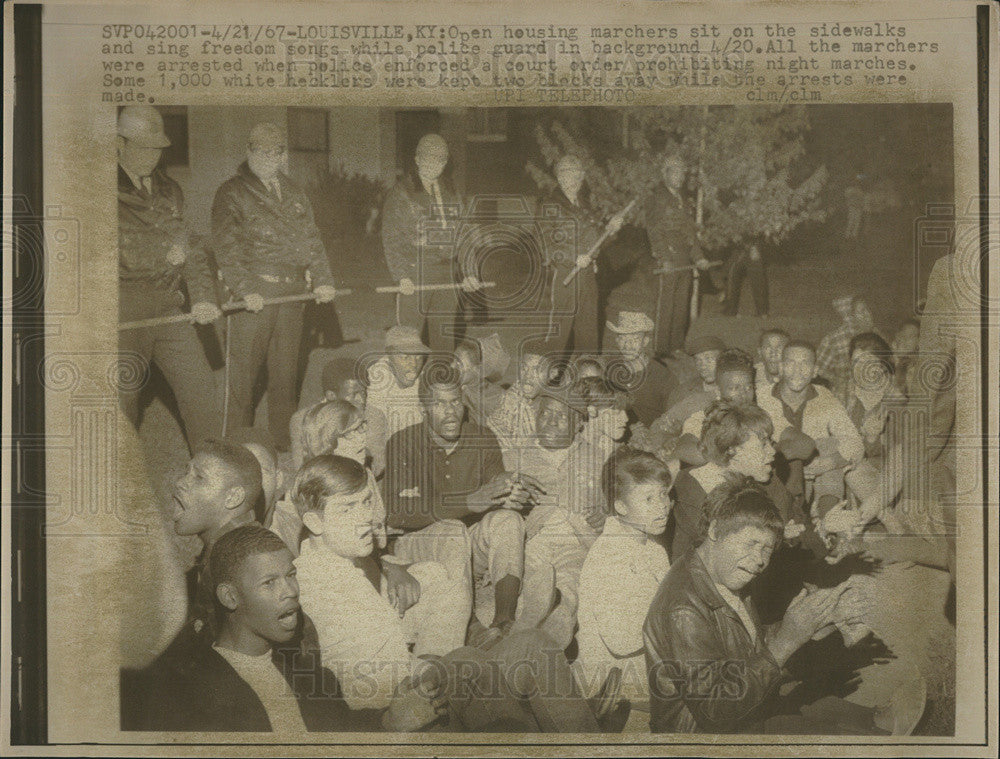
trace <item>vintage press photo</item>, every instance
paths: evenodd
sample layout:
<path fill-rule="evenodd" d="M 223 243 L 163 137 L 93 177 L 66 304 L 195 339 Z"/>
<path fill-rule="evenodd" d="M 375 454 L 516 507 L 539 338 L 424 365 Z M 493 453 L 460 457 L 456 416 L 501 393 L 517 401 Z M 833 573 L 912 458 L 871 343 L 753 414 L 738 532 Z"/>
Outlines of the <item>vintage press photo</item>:
<path fill-rule="evenodd" d="M 988 755 L 996 742 L 997 7 L 973 2 L 891 3 L 311 3 L 93 6 L 69 2 L 5 7 L 11 92 L 5 136 L 4 303 L 5 578 L 5 741 L 12 752 L 390 755 L 489 753 L 769 754 Z"/>

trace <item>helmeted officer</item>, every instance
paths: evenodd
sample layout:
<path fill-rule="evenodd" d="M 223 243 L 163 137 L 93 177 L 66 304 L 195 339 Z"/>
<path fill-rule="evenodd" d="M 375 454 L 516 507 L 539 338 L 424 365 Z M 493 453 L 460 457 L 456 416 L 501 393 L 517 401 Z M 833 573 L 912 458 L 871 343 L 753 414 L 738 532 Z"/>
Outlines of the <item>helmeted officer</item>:
<path fill-rule="evenodd" d="M 252 426 L 254 414 L 253 387 L 266 360 L 268 369 L 268 427 L 279 448 L 286 450 L 290 447 L 289 422 L 296 405 L 296 374 L 304 311 L 304 302 L 264 305 L 264 299 L 306 293 L 310 285 L 318 303 L 333 301 L 335 294 L 329 262 L 306 192 L 283 172 L 288 157 L 285 131 L 273 123 L 257 123 L 250 132 L 246 162 L 216 192 L 212 210 L 212 243 L 219 269 L 234 298 L 244 300 L 248 310 L 232 315 L 229 334 L 229 426 Z"/>
<path fill-rule="evenodd" d="M 118 121 L 119 318 L 124 322 L 180 314 L 184 299 L 182 283 L 186 285 L 193 319 L 200 324 L 209 324 L 221 315 L 215 301 L 213 278 L 202 249 L 192 244 L 183 220 L 183 196 L 180 187 L 158 165 L 164 148 L 170 145 L 160 113 L 150 105 L 138 105 L 122 108 Z M 145 363 L 155 362 L 174 392 L 190 448 L 202 439 L 221 435 L 221 416 L 212 371 L 192 323 L 175 323 L 122 331 L 118 337 L 122 375 L 146 373 Z M 138 425 L 140 382 L 119 382 L 122 407 L 134 425 Z"/>

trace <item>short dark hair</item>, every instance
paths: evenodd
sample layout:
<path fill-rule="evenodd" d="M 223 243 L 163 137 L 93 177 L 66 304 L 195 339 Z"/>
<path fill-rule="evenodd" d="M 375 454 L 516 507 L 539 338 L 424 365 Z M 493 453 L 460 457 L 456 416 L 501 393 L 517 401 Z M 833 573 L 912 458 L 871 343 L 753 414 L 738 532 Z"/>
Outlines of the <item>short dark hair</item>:
<path fill-rule="evenodd" d="M 262 474 L 258 460 L 252 453 L 241 445 L 224 440 L 212 439 L 207 439 L 196 448 L 195 453 L 201 453 L 210 456 L 223 464 L 232 474 L 237 484 L 244 489 L 246 503 L 252 506 L 262 494 Z"/>
<path fill-rule="evenodd" d="M 427 362 L 419 376 L 418 383 L 418 396 L 421 403 L 426 406 L 431 400 L 433 391 L 436 388 L 444 388 L 455 391 L 461 394 L 462 387 L 459 375 L 455 368 L 448 362 L 438 359 Z"/>
<path fill-rule="evenodd" d="M 779 539 L 783 534 L 784 525 L 779 512 L 773 501 L 767 494 L 763 486 L 749 477 L 741 475 L 729 475 L 724 482 L 715 487 L 707 496 L 703 506 L 699 533 L 702 542 L 705 538 L 709 525 L 715 521 L 719 537 L 723 537 L 748 525 L 756 526 L 772 531 Z"/>
<path fill-rule="evenodd" d="M 235 581 L 245 561 L 252 556 L 264 553 L 271 553 L 288 549 L 283 540 L 274 533 L 258 524 L 247 524 L 227 532 L 216 541 L 212 549 L 209 560 L 209 574 L 212 580 L 211 592 L 214 598 L 216 588 L 222 583 Z"/>
<path fill-rule="evenodd" d="M 747 373 L 750 377 L 752 383 L 755 378 L 755 369 L 753 360 L 749 354 L 738 348 L 728 348 L 721 352 L 717 360 L 716 367 L 716 381 L 725 373 L 730 372 L 742 372 Z"/>
<path fill-rule="evenodd" d="M 815 359 L 817 354 L 817 350 L 814 344 L 806 340 L 798 339 L 791 339 L 785 346 L 783 350 L 783 357 L 790 349 L 804 349 L 809 350 Z"/>
<path fill-rule="evenodd" d="M 866 332 L 854 336 L 850 341 L 848 353 L 848 358 L 853 358 L 856 351 L 865 351 L 871 353 L 888 375 L 893 375 L 895 371 L 892 359 L 892 350 L 888 343 L 879 335 L 873 332 Z"/>
<path fill-rule="evenodd" d="M 367 387 L 368 381 L 366 372 L 359 371 L 360 362 L 347 357 L 337 357 L 328 362 L 323 368 L 321 376 L 321 388 L 323 392 L 336 392 L 342 383 L 349 380 L 357 380 Z"/>
<path fill-rule="evenodd" d="M 768 337 L 775 336 L 783 337 L 787 341 L 791 339 L 789 334 L 784 329 L 778 328 L 769 328 L 761 332 L 758 342 L 758 347 L 762 346 Z"/>
<path fill-rule="evenodd" d="M 652 454 L 629 446 L 621 446 L 605 463 L 602 473 L 602 488 L 605 498 L 604 508 L 606 513 L 610 514 L 614 513 L 614 502 L 625 498 L 637 485 L 653 480 L 660 482 L 668 489 L 672 486 L 672 478 L 668 467 L 664 462 Z"/>
<path fill-rule="evenodd" d="M 773 421 L 767 413 L 754 404 L 735 404 L 727 401 L 719 400 L 714 402 L 706 409 L 699 442 L 700 450 L 707 460 L 720 465 L 726 464 L 732 458 L 731 449 L 741 444 L 752 434 L 765 435 L 769 437 L 773 434 Z"/>
<path fill-rule="evenodd" d="M 301 518 L 308 511 L 323 512 L 323 500 L 331 496 L 352 494 L 361 490 L 368 482 L 368 474 L 364 467 L 355 460 L 331 454 L 327 454 L 314 457 L 306 462 L 297 474 L 290 492 L 290 498 Z"/>

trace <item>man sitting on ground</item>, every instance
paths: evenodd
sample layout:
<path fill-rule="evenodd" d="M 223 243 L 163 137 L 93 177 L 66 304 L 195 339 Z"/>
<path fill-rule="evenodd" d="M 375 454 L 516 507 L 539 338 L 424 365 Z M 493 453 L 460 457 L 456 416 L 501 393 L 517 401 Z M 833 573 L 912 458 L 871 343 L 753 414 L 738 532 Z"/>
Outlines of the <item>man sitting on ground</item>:
<path fill-rule="evenodd" d="M 419 399 L 426 419 L 399 432 L 389 439 L 386 456 L 387 466 L 382 488 L 390 529 L 404 533 L 394 541 L 393 556 L 382 556 L 381 566 L 391 594 L 397 599 L 401 613 L 419 597 L 419 583 L 405 570 L 408 564 L 428 560 L 441 561 L 453 579 L 465 578 L 464 590 L 454 600 L 471 611 L 472 577 L 485 579 L 495 587 L 495 614 L 488 633 L 474 623 L 472 640 L 480 643 L 506 633 L 513 621 L 520 592 L 524 558 L 524 522 L 517 510 L 534 501 L 529 477 L 515 477 L 505 472 L 498 443 L 491 432 L 468 420 L 461 387 L 454 377 L 423 374 L 419 383 Z"/>
<path fill-rule="evenodd" d="M 442 685 L 426 684 L 418 691 L 411 680 L 404 680 L 383 710 L 350 710 L 342 699 L 337 678 L 320 664 L 319 657 L 289 646 L 300 624 L 299 589 L 291 554 L 277 535 L 253 523 L 232 530 L 218 540 L 210 560 L 214 599 L 220 609 L 218 635 L 187 649 L 170 648 L 137 678 L 125 678 L 128 688 L 122 697 L 123 730 L 226 732 L 272 732 L 283 737 L 311 731 L 369 731 L 382 729 L 397 732 L 417 730 L 435 719 L 446 707 L 439 695 Z"/>
<path fill-rule="evenodd" d="M 748 593 L 750 584 L 765 570 L 783 533 L 782 519 L 759 485 L 736 479 L 717 486 L 708 496 L 702 544 L 673 563 L 651 604 L 643 630 L 651 695 L 650 727 L 653 733 L 734 733 L 877 734 L 872 711 L 830 696 L 789 715 L 779 700 L 778 689 L 782 681 L 782 667 L 796 651 L 811 640 L 830 634 L 838 622 L 856 621 L 861 611 L 840 602 L 846 586 L 803 591 L 791 601 L 779 625 L 768 634 L 760 625 Z"/>

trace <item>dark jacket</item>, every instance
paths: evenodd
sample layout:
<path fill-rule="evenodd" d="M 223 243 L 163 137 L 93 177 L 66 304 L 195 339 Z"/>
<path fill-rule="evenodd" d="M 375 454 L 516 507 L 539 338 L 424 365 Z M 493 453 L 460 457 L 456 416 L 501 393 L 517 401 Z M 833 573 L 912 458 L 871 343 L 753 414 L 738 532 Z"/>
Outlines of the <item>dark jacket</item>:
<path fill-rule="evenodd" d="M 151 175 L 151 195 L 138 188 L 119 165 L 118 180 L 119 280 L 124 285 L 142 290 L 150 289 L 165 295 L 164 301 L 178 306 L 180 302 L 179 291 L 182 279 L 186 284 L 192 302 L 206 301 L 216 302 L 213 280 L 203 249 L 192 245 L 183 220 L 183 195 L 179 185 L 160 168 Z M 184 261 L 171 263 L 167 257 L 175 247 L 183 253 Z"/>
<path fill-rule="evenodd" d="M 781 669 L 766 648 L 763 632 L 754 613 L 758 633 L 754 642 L 736 613 L 720 595 L 696 551 L 690 551 L 671 567 L 652 602 L 643 629 L 651 696 L 650 731 L 677 733 L 740 733 L 757 732 L 781 681 Z"/>
<path fill-rule="evenodd" d="M 557 187 L 554 191 L 543 197 L 536 216 L 541 221 L 539 225 L 542 237 L 542 256 L 546 264 L 554 264 L 563 269 L 573 269 L 578 256 L 589 252 L 600 236 L 603 230 L 603 222 L 598 212 L 591 207 L 584 190 L 582 190 L 579 205 L 573 205 L 561 189 Z"/>
<path fill-rule="evenodd" d="M 646 202 L 645 211 L 646 224 L 652 255 L 671 267 L 691 266 L 700 251 L 696 233 L 697 229 L 692 212 L 685 202 L 665 188 L 661 188 L 651 194 Z"/>
<path fill-rule="evenodd" d="M 382 211 L 381 234 L 384 255 L 391 277 L 396 280 L 409 278 L 418 284 L 423 278 L 420 266 L 451 267 L 457 252 L 453 234 L 434 234 L 434 232 L 445 232 L 445 226 L 457 226 L 461 221 L 461 200 L 443 180 L 439 182 L 446 222 L 442 222 L 432 208 L 433 199 L 416 176 L 409 173 L 398 180 L 386 196 Z"/>
<path fill-rule="evenodd" d="M 605 357 L 606 375 L 613 386 L 629 395 L 629 414 L 630 422 L 639 421 L 648 428 L 667 410 L 669 398 L 677 386 L 677 379 L 672 370 L 656 359 L 650 358 L 644 371 L 637 372 L 617 353 L 606 353 Z"/>
<path fill-rule="evenodd" d="M 313 287 L 333 284 L 329 263 L 319 229 L 316 225 L 311 205 L 305 191 L 284 175 L 279 175 L 280 201 L 243 162 L 236 175 L 222 184 L 216 193 L 212 210 L 212 245 L 218 266 L 227 286 L 238 298 L 254 292 L 264 294 L 269 291 L 265 277 L 276 278 L 285 283 L 304 283 L 305 270 L 309 271 Z"/>
<path fill-rule="evenodd" d="M 156 731 L 243 732 L 268 732 L 272 729 L 264 707 L 254 691 L 212 646 L 209 636 L 179 636 L 155 662 L 142 672 L 122 671 L 121 717 L 123 730 Z M 335 676 L 320 665 L 319 656 L 294 650 L 275 649 L 271 657 L 285 677 L 296 697 L 305 727 L 311 731 L 381 731 L 381 710 L 351 710 L 343 699 Z"/>

